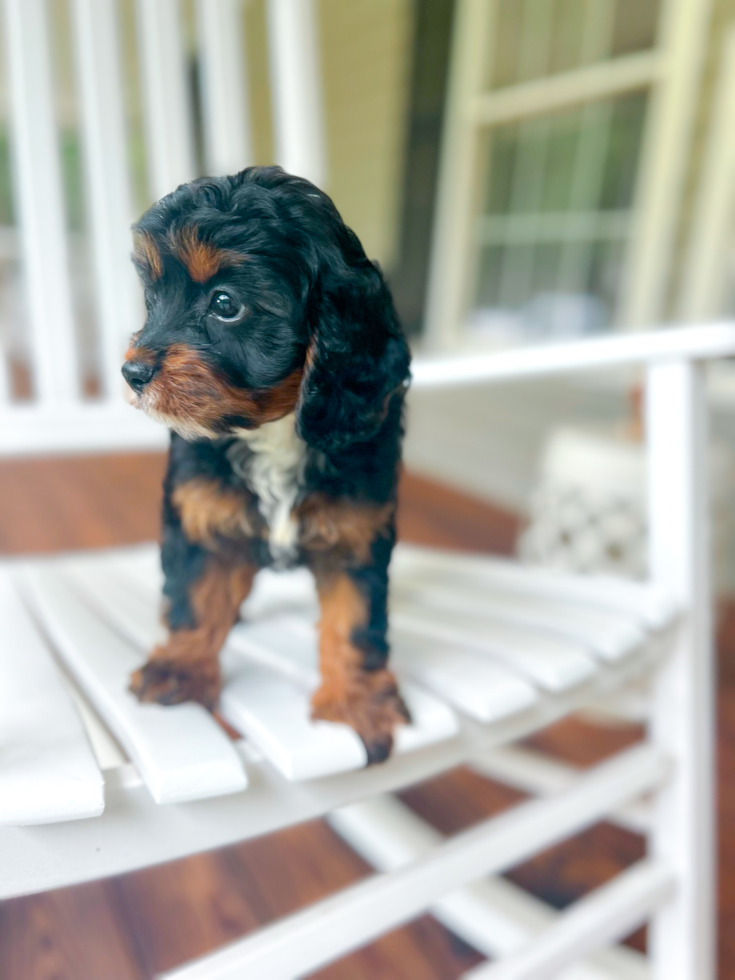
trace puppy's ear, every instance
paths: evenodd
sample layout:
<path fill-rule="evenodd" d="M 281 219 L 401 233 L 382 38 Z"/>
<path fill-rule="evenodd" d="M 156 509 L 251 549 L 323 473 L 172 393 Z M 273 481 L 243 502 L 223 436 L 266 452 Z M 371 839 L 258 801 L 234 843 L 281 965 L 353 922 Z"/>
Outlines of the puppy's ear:
<path fill-rule="evenodd" d="M 402 397 L 409 378 L 410 354 L 395 313 L 390 293 L 379 268 L 366 258 L 355 235 L 343 224 L 340 247 L 322 256 L 321 268 L 310 299 L 309 323 L 311 335 L 297 413 L 298 432 L 307 444 L 328 453 L 342 450 L 354 443 L 367 441 L 376 434 L 386 417 L 393 397 Z"/>

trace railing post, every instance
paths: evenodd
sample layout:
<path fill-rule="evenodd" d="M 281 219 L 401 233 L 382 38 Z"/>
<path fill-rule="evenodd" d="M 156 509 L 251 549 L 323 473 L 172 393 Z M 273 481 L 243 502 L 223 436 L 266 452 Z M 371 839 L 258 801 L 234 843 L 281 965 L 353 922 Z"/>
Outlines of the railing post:
<path fill-rule="evenodd" d="M 270 55 L 276 162 L 289 172 L 308 179 L 322 188 L 325 184 L 327 177 L 317 18 L 314 0 L 268 0 L 268 34 Z"/>
<path fill-rule="evenodd" d="M 205 139 L 205 158 L 206 172 L 211 175 L 233 174 L 254 163 L 246 67 L 246 53 L 243 41 L 242 5 L 240 0 L 197 0 L 196 9 Z"/>
<path fill-rule="evenodd" d="M 66 403 L 75 401 L 79 395 L 78 368 L 76 355 L 57 131 L 52 95 L 51 64 L 45 6 L 41 0 L 4 0 L 5 53 L 10 93 L 15 198 L 18 206 L 20 241 L 26 292 L 28 298 L 34 393 L 42 403 Z"/>
<path fill-rule="evenodd" d="M 124 384 L 121 379 L 120 368 L 129 337 L 145 318 L 129 256 L 131 245 L 129 227 L 133 217 L 126 154 L 126 138 L 115 0 L 75 0 L 72 5 L 79 102 L 86 175 L 86 188 L 96 281 L 98 323 L 100 336 L 101 376 L 103 390 L 109 400 L 122 402 Z"/>
<path fill-rule="evenodd" d="M 649 472 L 650 573 L 654 583 L 667 587 L 681 603 L 684 613 L 672 656 L 655 680 L 651 721 L 652 737 L 675 761 L 675 775 L 658 797 L 651 844 L 652 855 L 667 861 L 679 878 L 676 897 L 653 919 L 650 942 L 653 980 L 713 980 L 715 947 L 714 866 L 713 682 L 714 678 L 710 573 L 707 416 L 704 370 L 702 363 L 674 360 L 651 365 L 648 372 L 647 409 Z"/>
<path fill-rule="evenodd" d="M 182 37 L 181 12 L 177 0 L 136 0 L 139 57 L 142 71 L 142 95 L 147 133 L 147 151 L 150 193 L 155 200 L 175 190 L 178 185 L 189 181 L 196 176 L 192 127 L 190 94 L 187 83 L 187 69 Z"/>

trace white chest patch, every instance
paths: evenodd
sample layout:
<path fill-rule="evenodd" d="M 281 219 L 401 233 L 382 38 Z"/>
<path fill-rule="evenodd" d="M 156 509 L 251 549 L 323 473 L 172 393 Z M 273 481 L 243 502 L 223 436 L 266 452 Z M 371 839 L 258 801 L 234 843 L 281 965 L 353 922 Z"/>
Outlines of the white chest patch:
<path fill-rule="evenodd" d="M 243 430 L 227 454 L 234 471 L 258 497 L 260 511 L 269 528 L 269 548 L 274 559 L 287 557 L 294 551 L 298 528 L 292 511 L 297 493 L 305 455 L 305 444 L 297 435 L 295 429 L 295 417 L 293 413 L 279 420 L 265 424 L 252 431 Z M 246 446 L 251 452 L 242 452 Z"/>

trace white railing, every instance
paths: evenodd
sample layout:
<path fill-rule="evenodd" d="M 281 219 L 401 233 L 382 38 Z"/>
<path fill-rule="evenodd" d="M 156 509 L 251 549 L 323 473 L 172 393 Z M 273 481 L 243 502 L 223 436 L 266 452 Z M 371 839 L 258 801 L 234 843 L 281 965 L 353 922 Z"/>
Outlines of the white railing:
<path fill-rule="evenodd" d="M 119 369 L 129 335 L 142 323 L 142 301 L 129 260 L 131 223 L 135 219 L 125 104 L 126 97 L 119 0 L 75 0 L 71 3 L 75 100 L 84 172 L 85 209 L 93 280 L 88 287 L 94 298 L 95 397 L 82 396 L 80 331 L 76 329 L 69 254 L 75 246 L 67 232 L 55 95 L 58 87 L 45 0 L 2 0 L 14 193 L 18 244 L 29 327 L 22 344 L 32 391 L 31 403 L 13 402 L 13 373 L 5 352 L 0 352 L 0 454 L 113 449 L 163 445 L 166 436 L 127 408 Z M 195 51 L 187 50 L 182 0 L 137 0 L 134 8 L 147 167 L 147 197 L 152 201 L 197 175 L 194 117 L 197 108 L 187 60 L 197 60 L 200 69 L 204 167 L 208 173 L 233 173 L 253 162 L 244 32 L 246 0 L 198 0 L 195 9 Z M 267 0 L 276 160 L 289 169 L 323 183 L 326 175 L 314 0 Z"/>

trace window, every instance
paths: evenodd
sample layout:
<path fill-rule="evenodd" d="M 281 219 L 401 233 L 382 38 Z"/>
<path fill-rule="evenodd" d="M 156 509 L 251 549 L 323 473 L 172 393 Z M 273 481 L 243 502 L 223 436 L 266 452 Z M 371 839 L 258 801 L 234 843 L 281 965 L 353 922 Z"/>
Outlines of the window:
<path fill-rule="evenodd" d="M 474 342 L 512 343 L 656 322 L 662 308 L 708 12 L 706 0 L 458 0 L 427 318 L 427 341 L 435 347 L 450 347 Z"/>

